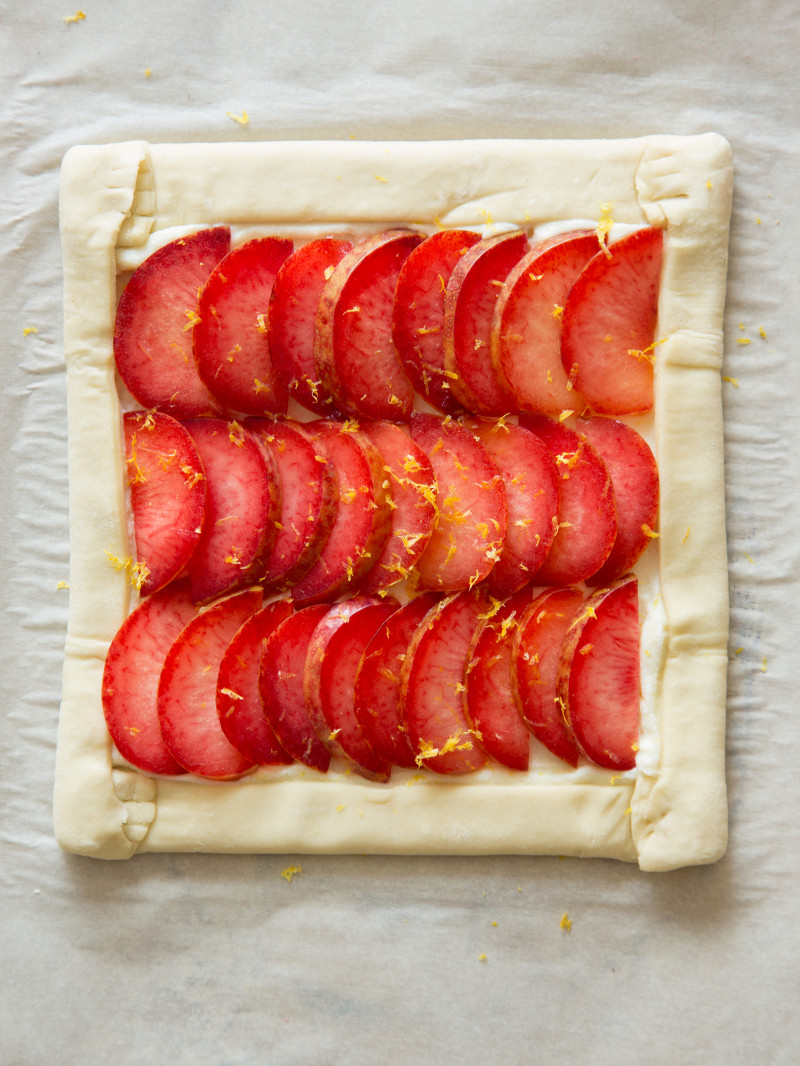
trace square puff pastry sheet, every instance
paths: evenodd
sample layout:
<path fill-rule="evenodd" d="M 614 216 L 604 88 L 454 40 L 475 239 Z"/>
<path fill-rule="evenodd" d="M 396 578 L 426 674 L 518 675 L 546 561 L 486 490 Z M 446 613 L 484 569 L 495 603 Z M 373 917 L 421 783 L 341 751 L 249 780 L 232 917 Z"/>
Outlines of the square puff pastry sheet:
<path fill-rule="evenodd" d="M 504 853 L 614 857 L 653 871 L 716 861 L 726 849 L 727 815 L 724 761 L 728 618 L 721 388 L 722 328 L 732 181 L 731 149 L 722 136 L 709 134 L 604 141 L 298 142 L 168 145 L 134 142 L 71 149 L 63 162 L 60 206 L 65 278 L 65 358 L 67 366 L 71 528 L 70 605 L 55 783 L 55 824 L 58 843 L 69 851 L 104 858 L 126 858 L 138 851 L 277 852 L 477 854 Z M 661 742 L 658 766 L 614 783 L 475 784 L 466 779 L 378 785 L 342 775 L 335 781 L 247 779 L 222 785 L 153 777 L 114 765 L 100 702 L 105 651 L 130 608 L 127 578 L 106 565 L 106 550 L 121 558 L 130 554 L 124 500 L 122 435 L 112 345 L 116 298 L 117 257 L 142 246 L 160 229 L 206 225 L 382 228 L 389 223 L 475 227 L 494 217 L 529 227 L 554 220 L 598 218 L 603 204 L 612 204 L 614 222 L 657 225 L 667 229 L 659 311 L 656 387 L 656 445 L 661 479 L 660 576 L 667 631 L 653 699 Z"/>

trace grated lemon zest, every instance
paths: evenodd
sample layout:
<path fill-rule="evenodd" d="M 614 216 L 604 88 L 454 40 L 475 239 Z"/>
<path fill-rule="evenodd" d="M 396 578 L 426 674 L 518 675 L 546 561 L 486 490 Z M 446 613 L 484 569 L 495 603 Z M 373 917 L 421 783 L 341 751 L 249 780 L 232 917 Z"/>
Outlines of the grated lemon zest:
<path fill-rule="evenodd" d="M 612 211 L 614 206 L 613 202 L 607 202 L 600 205 L 601 215 L 595 232 L 600 246 L 606 256 L 610 258 L 611 254 L 608 248 L 608 236 L 613 225 Z"/>
<path fill-rule="evenodd" d="M 226 112 L 227 117 L 231 118 L 233 121 L 243 127 L 249 125 L 250 119 L 246 110 L 242 110 L 241 116 L 229 111 Z"/>
<path fill-rule="evenodd" d="M 281 873 L 281 877 L 290 883 L 295 875 L 302 873 L 302 867 L 298 865 L 292 865 L 285 868 Z"/>

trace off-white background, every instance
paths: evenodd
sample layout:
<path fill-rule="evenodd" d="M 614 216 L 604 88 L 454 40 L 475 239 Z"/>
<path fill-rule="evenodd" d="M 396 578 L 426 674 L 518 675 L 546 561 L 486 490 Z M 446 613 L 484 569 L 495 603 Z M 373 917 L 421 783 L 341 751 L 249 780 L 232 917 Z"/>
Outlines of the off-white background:
<path fill-rule="evenodd" d="M 372 3 L 253 1 L 84 0 L 85 21 L 67 25 L 72 0 L 0 0 L 0 350 L 3 405 L 0 414 L 0 542 L 2 546 L 2 710 L 0 714 L 0 1063 L 153 1064 L 330 1063 L 788 1064 L 800 1062 L 800 888 L 800 726 L 797 700 L 800 334 L 798 250 L 798 7 L 795 0 L 569 3 L 504 0 Z M 51 791 L 67 603 L 68 531 L 57 187 L 59 162 L 71 144 L 141 138 L 156 141 L 304 138 L 610 137 L 711 130 L 726 134 L 735 149 L 736 173 L 725 349 L 725 403 L 732 625 L 728 740 L 732 846 L 717 866 L 652 876 L 610 861 L 545 858 L 458 858 L 146 856 L 115 865 L 61 854 L 51 836 Z M 291 861 L 303 868 L 290 884 L 280 874 Z M 247 128 L 226 116 L 250 114 Z"/>

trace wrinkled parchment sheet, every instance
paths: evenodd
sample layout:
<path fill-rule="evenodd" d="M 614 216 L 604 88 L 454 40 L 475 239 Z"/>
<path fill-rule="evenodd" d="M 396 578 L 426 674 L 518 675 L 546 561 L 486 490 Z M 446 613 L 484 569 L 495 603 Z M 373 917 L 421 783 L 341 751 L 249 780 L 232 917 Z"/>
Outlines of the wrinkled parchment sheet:
<path fill-rule="evenodd" d="M 11 1066 L 58 1062 L 83 1064 L 409 1063 L 786 1064 L 800 1061 L 800 993 L 798 620 L 800 558 L 799 297 L 797 4 L 652 0 L 651 4 L 497 0 L 378 4 L 86 0 L 82 12 L 58 0 L 0 1 L 0 338 L 2 357 L 2 709 L 0 731 L 0 1061 Z M 733 145 L 736 171 L 725 345 L 725 418 L 732 625 L 728 712 L 729 852 L 717 866 L 652 875 L 613 861 L 544 858 L 446 858 L 143 855 L 119 865 L 65 855 L 52 840 L 52 784 L 68 588 L 68 539 L 65 384 L 61 337 L 61 271 L 57 221 L 58 167 L 70 145 L 142 138 L 152 142 L 308 138 L 615 137 L 722 132 Z"/>

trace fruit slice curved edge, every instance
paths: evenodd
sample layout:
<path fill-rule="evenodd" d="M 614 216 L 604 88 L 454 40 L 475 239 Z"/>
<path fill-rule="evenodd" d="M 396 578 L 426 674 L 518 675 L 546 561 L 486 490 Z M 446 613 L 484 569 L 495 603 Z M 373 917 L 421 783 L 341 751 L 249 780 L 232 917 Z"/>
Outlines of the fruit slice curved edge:
<path fill-rule="evenodd" d="M 577 419 L 576 428 L 598 451 L 612 480 L 617 513 L 617 535 L 610 555 L 599 571 L 586 580 L 593 586 L 608 585 L 632 569 L 652 540 L 657 537 L 656 526 L 659 503 L 659 477 L 656 461 L 646 441 L 635 429 L 620 421 L 602 417 Z"/>
<path fill-rule="evenodd" d="M 530 735 L 515 703 L 512 675 L 514 635 L 525 611 L 536 595 L 532 587 L 525 587 L 503 602 L 494 600 L 481 617 L 470 648 L 467 675 L 466 703 L 468 719 L 481 746 L 490 757 L 514 770 L 527 771 L 529 766 Z"/>
<path fill-rule="evenodd" d="M 286 412 L 288 396 L 272 365 L 266 321 L 273 286 L 280 267 L 292 250 L 292 241 L 282 238 L 271 236 L 251 240 L 231 250 L 212 272 L 199 295 L 197 312 L 199 319 L 193 330 L 193 352 L 198 372 L 208 389 L 227 410 L 256 415 L 272 415 Z"/>
<path fill-rule="evenodd" d="M 274 461 L 239 423 L 213 419 L 193 419 L 185 423 L 202 461 L 206 479 L 206 510 L 201 534 L 189 564 L 193 595 L 198 603 L 206 603 L 218 596 L 232 592 L 260 581 L 276 535 L 275 522 L 280 505 L 280 486 Z"/>
<path fill-rule="evenodd" d="M 317 737 L 309 717 L 303 686 L 305 665 L 309 644 L 316 626 L 329 609 L 328 605 L 314 605 L 298 611 L 282 622 L 273 632 L 265 644 L 260 665 L 259 685 L 265 716 L 285 751 L 297 761 L 323 773 L 327 772 L 330 762 L 330 753 Z"/>
<path fill-rule="evenodd" d="M 487 607 L 487 599 L 476 591 L 464 591 L 441 601 L 423 619 L 410 645 L 402 671 L 402 694 L 403 720 L 418 764 L 440 774 L 464 774 L 473 772 L 484 766 L 487 758 L 470 729 L 466 711 L 466 673 L 470 646 L 481 615 Z"/>
<path fill-rule="evenodd" d="M 480 241 L 478 233 L 464 230 L 444 230 L 433 234 L 413 250 L 403 264 L 396 286 L 392 327 L 393 339 L 400 359 L 417 392 L 444 414 L 455 414 L 463 408 L 451 389 L 453 372 L 446 370 L 444 352 L 444 298 L 447 284 L 455 266 L 468 249 Z"/>
<path fill-rule="evenodd" d="M 311 721 L 317 735 L 331 753 L 345 761 L 353 771 L 370 780 L 387 781 L 391 767 L 373 751 L 362 731 L 355 712 L 354 691 L 358 667 L 365 649 L 377 629 L 400 606 L 393 598 L 383 601 L 376 597 L 356 597 L 333 605 L 317 625 L 309 645 L 304 674 L 304 693 Z"/>
<path fill-rule="evenodd" d="M 176 775 L 187 772 L 173 757 L 163 740 L 158 715 L 158 682 L 167 654 L 183 629 L 198 613 L 192 601 L 188 580 L 179 580 L 145 599 L 125 620 L 113 639 L 106 657 L 102 682 L 102 704 L 107 727 L 112 739 L 123 757 L 139 769 L 155 774 Z"/>
<path fill-rule="evenodd" d="M 497 300 L 491 331 L 491 355 L 520 410 L 543 413 L 556 417 L 565 409 L 582 410 L 584 403 L 567 376 L 561 358 L 561 323 L 568 294 L 579 273 L 598 250 L 597 235 L 591 231 L 574 231 L 536 246 L 513 267 Z"/>
<path fill-rule="evenodd" d="M 612 481 L 599 454 L 585 438 L 570 427 L 545 415 L 520 415 L 520 424 L 529 429 L 541 439 L 555 461 L 558 476 L 559 502 L 556 531 L 549 552 L 535 578 L 542 584 L 567 585 L 588 579 L 602 566 L 610 554 L 616 537 L 617 520 Z"/>
<path fill-rule="evenodd" d="M 561 650 L 568 628 L 583 605 L 583 594 L 576 588 L 547 589 L 525 610 L 515 633 L 512 653 L 514 694 L 524 722 L 536 738 L 557 757 L 574 767 L 578 764 L 579 752 L 557 699 L 557 685 Z"/>
<path fill-rule="evenodd" d="M 192 351 L 193 328 L 199 318 L 197 311 L 198 294 L 214 267 L 230 250 L 230 229 L 221 226 L 203 230 L 171 242 L 150 255 L 132 275 L 118 302 L 114 333 L 114 355 L 121 379 L 135 399 L 145 408 L 157 408 L 179 419 L 221 413 L 220 405 L 205 386 L 197 371 Z"/>
<path fill-rule="evenodd" d="M 181 632 L 167 654 L 158 684 L 158 715 L 164 742 L 178 763 L 196 775 L 216 780 L 233 780 L 253 770 L 256 765 L 232 745 L 222 730 L 216 707 L 217 678 L 224 653 L 240 626 L 261 607 L 263 596 L 260 588 L 253 588 L 233 595 L 214 604 L 191 621 Z"/>
<path fill-rule="evenodd" d="M 392 321 L 395 288 L 402 263 L 424 237 L 414 231 L 397 229 L 378 234 L 361 241 L 338 263 L 323 290 L 316 318 L 314 355 L 317 369 L 323 384 L 342 410 L 353 416 L 376 420 L 408 420 L 413 403 L 413 387 L 400 361 L 392 339 Z"/>
<path fill-rule="evenodd" d="M 643 413 L 652 409 L 658 296 L 663 250 L 663 230 L 647 228 L 627 235 L 596 254 L 576 280 L 568 296 L 563 315 L 561 349 L 563 367 L 570 380 L 596 413 L 611 415 Z"/>
<path fill-rule="evenodd" d="M 428 592 L 419 595 L 391 615 L 376 631 L 365 650 L 357 674 L 354 700 L 356 716 L 366 739 L 377 755 L 393 765 L 408 768 L 416 767 L 415 757 L 401 716 L 401 672 L 410 643 L 422 620 L 441 598 L 438 593 Z"/>
<path fill-rule="evenodd" d="M 206 488 L 203 466 L 192 438 L 183 426 L 168 414 L 154 412 L 127 412 L 123 418 L 127 478 L 130 489 L 137 559 L 141 579 L 140 592 L 144 597 L 164 586 L 181 572 L 189 560 L 200 537 L 205 511 Z"/>
<path fill-rule="evenodd" d="M 333 397 L 320 380 L 314 359 L 315 321 L 322 292 L 330 272 L 353 247 L 352 242 L 325 237 L 312 241 L 293 252 L 284 262 L 278 272 L 272 291 L 267 319 L 268 337 L 272 362 L 276 373 L 289 395 L 305 408 L 323 417 L 340 417 Z"/>
<path fill-rule="evenodd" d="M 230 742 L 244 757 L 262 765 L 290 764 L 293 760 L 283 749 L 265 716 L 259 686 L 261 660 L 266 642 L 277 626 L 292 614 L 292 606 L 289 600 L 279 600 L 265 606 L 247 619 L 233 637 L 222 658 L 217 678 L 216 699 L 217 714 L 223 731 Z"/>
<path fill-rule="evenodd" d="M 638 747 L 640 712 L 640 682 L 638 582 L 632 575 L 590 595 L 566 635 L 561 652 L 557 685 L 557 695 L 576 742 L 585 756 L 599 766 L 621 771 L 634 769 Z"/>
<path fill-rule="evenodd" d="M 484 239 L 468 250 L 456 265 L 447 284 L 444 306 L 444 349 L 445 365 L 451 390 L 466 409 L 479 414 L 499 416 L 516 410 L 514 400 L 498 367 L 492 361 L 490 344 L 491 330 L 496 304 L 510 270 L 526 252 L 528 245 L 526 232 L 517 231 Z"/>
<path fill-rule="evenodd" d="M 420 588 L 444 591 L 455 591 L 472 587 L 486 577 L 500 557 L 507 530 L 507 505 L 505 488 L 496 465 L 481 441 L 462 425 L 433 415 L 414 414 L 411 424 L 411 436 L 430 460 L 436 480 L 437 524 L 416 567 Z"/>

